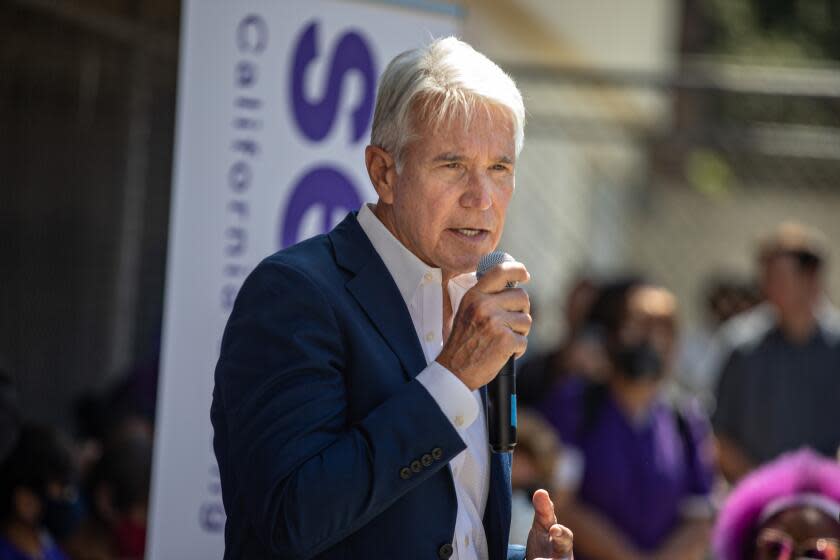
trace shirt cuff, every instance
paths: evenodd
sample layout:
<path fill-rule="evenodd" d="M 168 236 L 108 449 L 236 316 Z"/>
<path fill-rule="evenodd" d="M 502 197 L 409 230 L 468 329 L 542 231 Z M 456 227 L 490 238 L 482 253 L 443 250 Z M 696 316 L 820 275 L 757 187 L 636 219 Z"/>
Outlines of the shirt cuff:
<path fill-rule="evenodd" d="M 461 382 L 452 372 L 434 360 L 422 371 L 418 374 L 417 379 L 431 395 L 445 415 L 459 432 L 466 430 L 476 419 L 479 413 L 478 402 L 468 387 Z"/>

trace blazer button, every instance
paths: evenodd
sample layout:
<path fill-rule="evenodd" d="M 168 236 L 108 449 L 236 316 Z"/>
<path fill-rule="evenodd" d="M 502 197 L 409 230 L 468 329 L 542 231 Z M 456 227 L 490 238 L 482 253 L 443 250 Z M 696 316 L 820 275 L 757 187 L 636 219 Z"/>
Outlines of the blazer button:
<path fill-rule="evenodd" d="M 415 473 L 419 473 L 422 469 L 421 463 L 419 461 L 415 460 L 410 465 L 410 469 Z"/>
<path fill-rule="evenodd" d="M 424 467 L 428 467 L 433 463 L 433 459 L 431 455 L 429 454 L 424 454 L 421 458 L 421 462 Z"/>
<path fill-rule="evenodd" d="M 412 472 L 409 468 L 405 467 L 400 470 L 400 475 L 401 479 L 406 480 L 407 480 L 412 477 Z"/>
<path fill-rule="evenodd" d="M 453 552 L 453 548 L 450 543 L 446 543 L 440 547 L 438 551 L 438 555 L 439 559 L 444 560 L 448 560 L 452 556 Z"/>
<path fill-rule="evenodd" d="M 432 450 L 432 456 L 435 460 L 439 460 L 441 459 L 443 455 L 443 450 L 439 447 Z"/>

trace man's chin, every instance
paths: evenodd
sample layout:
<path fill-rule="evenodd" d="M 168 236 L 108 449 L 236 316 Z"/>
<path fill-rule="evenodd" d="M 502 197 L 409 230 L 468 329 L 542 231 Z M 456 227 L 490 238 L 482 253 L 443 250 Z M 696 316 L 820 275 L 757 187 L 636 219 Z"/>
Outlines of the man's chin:
<path fill-rule="evenodd" d="M 453 277 L 468 273 L 472 273 L 476 271 L 480 258 L 487 253 L 483 253 L 480 255 L 464 256 L 457 258 L 447 260 L 441 267 L 444 274 Z"/>

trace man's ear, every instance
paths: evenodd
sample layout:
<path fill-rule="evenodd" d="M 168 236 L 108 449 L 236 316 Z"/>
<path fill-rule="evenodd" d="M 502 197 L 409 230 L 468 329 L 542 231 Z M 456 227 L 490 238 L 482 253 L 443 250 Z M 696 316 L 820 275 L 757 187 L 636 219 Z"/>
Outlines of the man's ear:
<path fill-rule="evenodd" d="M 397 177 L 396 168 L 396 163 L 392 155 L 384 149 L 372 145 L 368 145 L 365 150 L 365 161 L 367 170 L 371 181 L 381 201 L 386 204 L 393 204 L 394 196 L 394 189 Z"/>

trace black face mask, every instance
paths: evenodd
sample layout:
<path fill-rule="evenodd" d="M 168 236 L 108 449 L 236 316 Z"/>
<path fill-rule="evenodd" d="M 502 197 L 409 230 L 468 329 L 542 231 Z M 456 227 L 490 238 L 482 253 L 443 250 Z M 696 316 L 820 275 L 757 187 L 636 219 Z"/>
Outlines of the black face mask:
<path fill-rule="evenodd" d="M 627 379 L 636 380 L 656 380 L 661 378 L 664 373 L 663 362 L 657 351 L 647 342 L 643 342 L 632 346 L 622 348 L 616 351 L 613 358 L 616 367 L 619 373 Z"/>
<path fill-rule="evenodd" d="M 43 523 L 52 536 L 57 540 L 61 540 L 70 535 L 78 526 L 82 518 L 84 511 L 83 504 L 78 494 L 74 491 L 71 495 L 64 496 L 60 499 L 56 499 L 48 496 L 42 496 L 44 507 Z"/>

